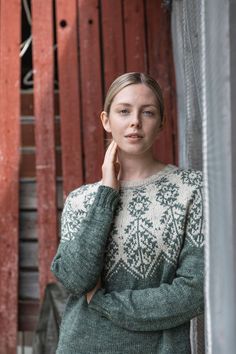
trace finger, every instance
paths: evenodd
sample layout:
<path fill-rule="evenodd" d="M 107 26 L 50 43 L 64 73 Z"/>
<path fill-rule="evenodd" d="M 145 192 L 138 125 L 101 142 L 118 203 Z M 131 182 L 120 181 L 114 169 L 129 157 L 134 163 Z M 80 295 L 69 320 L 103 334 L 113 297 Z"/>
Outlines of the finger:
<path fill-rule="evenodd" d="M 110 144 L 109 149 L 108 151 L 107 149 L 107 153 L 110 158 L 111 158 L 112 162 L 115 160 L 115 156 L 117 151 L 117 143 L 113 140 L 114 141 Z"/>
<path fill-rule="evenodd" d="M 111 154 L 112 156 L 111 155 L 112 161 L 113 163 L 117 162 L 118 156 L 118 147 L 117 143 L 114 144 L 116 144 L 114 148 L 115 149 L 112 149 Z"/>
<path fill-rule="evenodd" d="M 108 146 L 106 150 L 106 153 L 109 154 L 112 149 L 113 149 L 115 145 L 115 141 L 113 139 L 110 144 Z"/>

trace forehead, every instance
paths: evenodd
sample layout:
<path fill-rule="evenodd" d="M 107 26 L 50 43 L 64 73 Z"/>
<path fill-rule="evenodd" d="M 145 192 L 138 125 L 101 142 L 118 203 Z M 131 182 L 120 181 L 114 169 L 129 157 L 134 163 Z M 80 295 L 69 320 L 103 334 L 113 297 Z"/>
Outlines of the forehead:
<path fill-rule="evenodd" d="M 157 100 L 155 95 L 153 91 L 149 87 L 144 84 L 133 84 L 124 88 L 116 94 L 116 95 L 113 100 L 113 105 L 116 105 L 124 102 L 133 105 L 157 105 Z"/>

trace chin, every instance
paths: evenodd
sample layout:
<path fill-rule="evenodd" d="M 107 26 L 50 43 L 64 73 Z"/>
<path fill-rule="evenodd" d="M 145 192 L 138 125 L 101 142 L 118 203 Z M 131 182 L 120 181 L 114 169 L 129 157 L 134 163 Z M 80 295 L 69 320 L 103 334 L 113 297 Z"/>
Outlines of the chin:
<path fill-rule="evenodd" d="M 146 153 L 150 150 L 151 152 L 152 146 L 153 145 L 149 146 L 145 146 L 147 147 L 141 146 L 143 147 L 134 146 L 134 145 L 130 147 L 125 146 L 127 147 L 120 146 L 118 145 L 120 150 L 125 153 L 136 156 L 141 155 Z"/>

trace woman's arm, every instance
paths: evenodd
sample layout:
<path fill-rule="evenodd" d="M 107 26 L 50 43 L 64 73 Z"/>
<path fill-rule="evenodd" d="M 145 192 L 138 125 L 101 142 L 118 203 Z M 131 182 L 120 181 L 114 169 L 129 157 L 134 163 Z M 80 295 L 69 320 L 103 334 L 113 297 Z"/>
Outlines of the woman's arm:
<path fill-rule="evenodd" d="M 119 191 L 104 185 L 99 185 L 94 201 L 86 215 L 80 223 L 78 223 L 78 217 L 79 211 L 72 208 L 71 203 L 71 196 L 69 195 L 65 204 L 62 215 L 61 241 L 56 254 L 51 265 L 51 270 L 57 278 L 64 286 L 69 291 L 77 295 L 81 295 L 86 293 L 94 287 L 102 270 L 105 247 L 107 239 L 113 219 L 115 210 L 119 199 Z"/>
<path fill-rule="evenodd" d="M 171 284 L 163 283 L 157 288 L 150 288 L 139 290 L 124 290 L 119 292 L 115 291 L 108 293 L 103 289 L 98 289 L 88 306 L 112 321 L 118 326 L 131 330 L 138 331 L 151 331 L 162 330 L 178 326 L 188 321 L 192 318 L 200 314 L 204 311 L 204 251 L 203 242 L 196 242 L 203 239 L 203 224 L 202 201 L 202 194 L 200 189 L 195 192 L 195 197 L 190 208 L 187 223 L 185 241 L 179 257 L 179 264 L 175 278 Z M 201 213 L 199 218 L 199 211 L 195 209 L 200 207 Z M 198 216 L 196 219 L 196 211 Z"/>
<path fill-rule="evenodd" d="M 119 183 L 117 179 L 117 174 L 119 171 L 116 160 L 117 158 L 117 145 L 113 140 L 106 151 L 102 168 L 102 183 L 99 187 L 93 203 L 86 216 L 81 223 L 78 223 L 78 214 L 81 218 L 81 210 L 74 211 L 70 204 L 70 195 L 66 201 L 62 216 L 62 229 L 60 245 L 51 265 L 51 270 L 64 286 L 68 290 L 77 295 L 81 295 L 86 293 L 95 287 L 95 291 L 100 286 L 99 277 L 103 267 L 105 247 L 117 204 L 119 200 Z M 88 295 L 89 300 L 93 292 Z"/>

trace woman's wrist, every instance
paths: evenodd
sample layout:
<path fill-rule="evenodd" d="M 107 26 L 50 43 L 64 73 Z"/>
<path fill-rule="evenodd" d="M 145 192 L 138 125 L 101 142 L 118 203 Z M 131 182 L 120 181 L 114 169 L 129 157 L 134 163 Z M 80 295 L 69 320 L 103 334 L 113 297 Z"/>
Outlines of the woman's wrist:
<path fill-rule="evenodd" d="M 101 181 L 101 185 L 102 185 L 112 188 L 116 190 L 119 190 L 119 185 L 117 184 L 112 183 L 108 181 L 103 180 Z"/>

